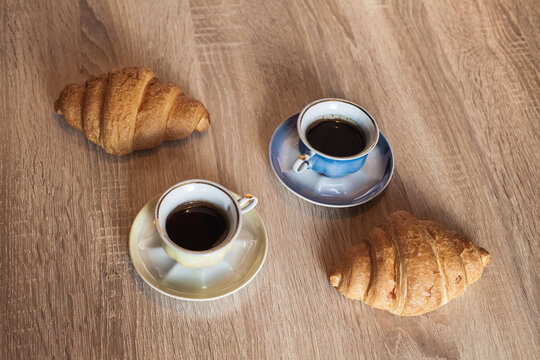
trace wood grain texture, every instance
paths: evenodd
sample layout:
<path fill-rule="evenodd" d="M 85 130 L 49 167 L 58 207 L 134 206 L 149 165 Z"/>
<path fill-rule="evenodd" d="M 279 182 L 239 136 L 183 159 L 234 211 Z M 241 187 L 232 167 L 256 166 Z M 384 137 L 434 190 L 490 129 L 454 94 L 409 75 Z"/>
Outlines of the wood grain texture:
<path fill-rule="evenodd" d="M 334 358 L 460 358 L 477 359 L 540 358 L 540 190 L 540 8 L 536 0 L 445 1 L 387 0 L 245 1 L 235 0 L 125 1 L 0 1 L 0 113 L 0 241 L 0 359 L 30 358 L 232 358 Z M 127 244 L 132 219 L 148 199 L 175 183 L 190 178 L 207 178 L 238 192 L 252 192 L 260 198 L 258 209 L 268 228 L 270 247 L 266 265 L 254 281 L 234 295 L 210 303 L 192 303 L 170 299 L 149 288 L 138 276 L 129 259 Z M 419 218 L 431 219 L 461 231 L 492 254 L 493 263 L 464 296 L 427 315 L 404 319 L 341 297 L 328 283 L 327 273 L 348 248 L 392 210 L 407 209 Z M 395 150 L 396 173 L 383 195 L 365 205 L 350 209 L 326 209 L 300 200 L 283 188 L 270 170 L 267 153 L 269 139 L 279 123 L 311 101 L 323 97 L 343 97 L 361 104 L 373 114 Z M 177 82 L 186 93 L 204 101 L 213 121 L 209 132 L 121 158 L 110 156 L 54 115 L 53 102 L 65 84 L 85 80 L 88 75 L 127 65 L 150 66 L 162 80 Z"/>

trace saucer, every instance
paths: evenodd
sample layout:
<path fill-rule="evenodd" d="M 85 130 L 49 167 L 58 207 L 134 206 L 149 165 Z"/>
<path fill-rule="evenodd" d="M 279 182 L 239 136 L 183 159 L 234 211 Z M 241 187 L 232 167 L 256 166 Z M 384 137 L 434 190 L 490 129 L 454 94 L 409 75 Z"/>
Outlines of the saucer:
<path fill-rule="evenodd" d="M 269 156 L 273 171 L 282 184 L 293 193 L 303 199 L 314 204 L 329 207 L 341 208 L 357 206 L 371 200 L 381 193 L 388 184 L 392 176 L 394 168 L 394 162 L 392 150 L 385 136 L 380 132 L 379 140 L 375 147 L 369 154 L 363 167 L 356 172 L 340 178 L 331 178 L 308 169 L 299 174 L 292 170 L 292 165 L 299 156 L 298 143 L 299 138 L 296 127 L 298 114 L 288 118 L 277 128 L 272 137 L 269 149 Z"/>
<path fill-rule="evenodd" d="M 132 225 L 129 242 L 130 257 L 135 268 L 144 281 L 159 292 L 172 297 L 185 300 L 197 301 L 212 300 L 222 298 L 239 290 L 250 282 L 257 275 L 265 260 L 268 248 L 268 242 L 265 226 L 257 211 L 253 210 L 243 214 L 241 231 L 232 248 L 218 265 L 196 269 L 190 269 L 182 266 L 168 256 L 163 249 L 154 222 L 154 210 L 160 195 L 146 203 L 139 212 Z"/>

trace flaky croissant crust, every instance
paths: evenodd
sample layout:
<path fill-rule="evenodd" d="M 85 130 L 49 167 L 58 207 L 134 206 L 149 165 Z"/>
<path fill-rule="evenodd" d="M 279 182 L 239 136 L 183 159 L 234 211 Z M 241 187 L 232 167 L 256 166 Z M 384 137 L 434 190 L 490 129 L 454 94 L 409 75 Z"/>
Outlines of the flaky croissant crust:
<path fill-rule="evenodd" d="M 104 74 L 91 76 L 85 83 L 67 85 L 55 102 L 55 111 L 64 117 L 69 124 L 78 130 L 83 131 L 88 139 L 102 147 L 109 153 L 115 155 L 124 155 L 136 150 L 155 147 L 166 140 L 177 140 L 189 136 L 193 131 L 202 132 L 206 131 L 210 124 L 208 111 L 200 101 L 185 96 L 176 84 L 160 81 L 149 68 L 119 68 Z"/>
<path fill-rule="evenodd" d="M 485 266 L 492 262 L 489 253 L 484 249 L 476 246 L 460 233 L 442 228 L 440 224 L 430 221 L 422 221 L 415 219 L 409 212 L 399 211 L 391 214 L 382 225 L 371 230 L 365 240 L 350 248 L 343 261 L 331 272 L 330 282 L 340 293 L 349 298 L 360 300 L 372 307 L 389 311 L 394 314 L 405 316 L 418 315 L 434 310 L 462 294 L 468 285 L 479 279 Z"/>

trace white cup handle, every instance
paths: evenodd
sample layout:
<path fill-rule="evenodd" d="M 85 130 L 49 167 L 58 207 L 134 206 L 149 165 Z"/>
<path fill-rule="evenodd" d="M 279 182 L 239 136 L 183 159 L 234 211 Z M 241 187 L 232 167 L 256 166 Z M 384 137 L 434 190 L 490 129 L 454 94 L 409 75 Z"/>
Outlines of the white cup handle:
<path fill-rule="evenodd" d="M 246 195 L 239 199 L 238 201 L 240 209 L 242 213 L 246 213 L 253 209 L 257 204 L 258 202 L 258 198 L 251 194 L 246 194 Z"/>
<path fill-rule="evenodd" d="M 298 173 L 302 172 L 308 168 L 309 168 L 309 160 L 314 154 L 313 150 L 299 156 L 293 164 L 292 168 L 294 172 Z"/>

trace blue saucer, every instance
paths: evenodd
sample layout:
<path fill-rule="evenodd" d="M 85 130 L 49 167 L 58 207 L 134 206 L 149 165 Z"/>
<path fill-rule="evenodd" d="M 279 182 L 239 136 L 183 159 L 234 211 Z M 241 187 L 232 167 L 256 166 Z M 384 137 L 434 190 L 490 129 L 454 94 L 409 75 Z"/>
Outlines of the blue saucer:
<path fill-rule="evenodd" d="M 376 146 L 369 154 L 364 166 L 358 171 L 340 178 L 331 178 L 308 169 L 301 173 L 295 173 L 292 169 L 292 165 L 299 155 L 298 144 L 299 138 L 296 125 L 298 113 L 285 120 L 275 131 L 270 142 L 269 153 L 270 161 L 274 172 L 283 185 L 293 193 L 307 201 L 321 206 L 341 208 L 360 205 L 374 198 L 383 191 L 391 179 L 394 168 L 394 162 L 392 150 L 386 138 L 381 132 Z"/>

